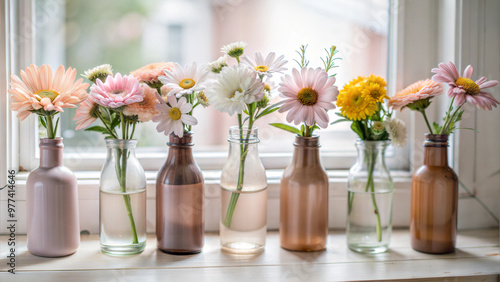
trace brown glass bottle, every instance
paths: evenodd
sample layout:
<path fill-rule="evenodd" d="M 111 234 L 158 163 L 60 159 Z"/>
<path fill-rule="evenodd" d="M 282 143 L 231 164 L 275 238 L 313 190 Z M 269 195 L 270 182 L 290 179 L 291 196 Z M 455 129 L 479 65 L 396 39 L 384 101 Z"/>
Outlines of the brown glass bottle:
<path fill-rule="evenodd" d="M 286 168 L 281 180 L 280 209 L 280 239 L 282 248 L 295 251 L 314 251 L 325 250 L 328 232 L 328 177 L 320 162 L 319 149 L 319 136 L 309 137 L 296 136 L 294 146 L 295 146 L 292 163 Z"/>
<path fill-rule="evenodd" d="M 158 249 L 171 254 L 189 254 L 201 252 L 204 242 L 204 183 L 202 173 L 199 167 L 194 160 L 192 153 L 192 132 L 185 132 L 182 138 L 172 134 L 170 136 L 168 157 L 165 164 L 160 170 L 158 174 L 156 186 L 156 223 L 157 245 Z"/>
<path fill-rule="evenodd" d="M 424 144 L 424 165 L 417 170 L 413 176 L 412 183 L 411 212 L 411 220 L 410 224 L 411 242 L 412 248 L 421 252 L 436 254 L 440 254 L 454 252 L 455 248 L 457 224 L 458 186 L 458 179 L 453 169 L 448 166 L 447 150 L 448 144 L 448 135 L 439 135 L 427 134 Z"/>

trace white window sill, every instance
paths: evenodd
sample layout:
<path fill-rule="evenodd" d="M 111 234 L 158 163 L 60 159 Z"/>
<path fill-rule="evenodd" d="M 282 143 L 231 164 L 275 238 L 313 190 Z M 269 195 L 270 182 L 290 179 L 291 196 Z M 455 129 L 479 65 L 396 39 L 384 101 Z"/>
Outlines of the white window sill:
<path fill-rule="evenodd" d="M 126 257 L 111 257 L 100 253 L 98 235 L 82 235 L 82 240 L 79 250 L 73 255 L 61 258 L 42 258 L 31 255 L 26 248 L 26 236 L 20 236 L 16 238 L 17 247 L 15 276 L 7 272 L 4 264 L 0 273 L 1 281 L 93 281 L 154 281 L 158 280 L 179 281 L 314 281 L 406 280 L 445 281 L 450 278 L 454 281 L 498 281 L 499 274 L 500 254 L 498 236 L 498 229 L 486 229 L 459 232 L 457 240 L 457 251 L 451 254 L 441 255 L 432 255 L 416 252 L 409 246 L 409 231 L 405 230 L 394 230 L 389 252 L 376 255 L 364 255 L 347 250 L 344 232 L 334 231 L 329 232 L 327 251 L 309 253 L 291 252 L 281 249 L 279 245 L 279 234 L 275 232 L 268 232 L 265 251 L 261 255 L 249 256 L 235 256 L 220 251 L 218 235 L 212 233 L 206 234 L 204 250 L 199 254 L 183 256 L 168 255 L 156 249 L 156 240 L 153 234 L 148 235 L 147 247 L 142 254 Z M 6 242 L 7 236 L 0 236 L 1 242 Z M 8 255 L 4 250 L 0 256 L 4 258 Z"/>

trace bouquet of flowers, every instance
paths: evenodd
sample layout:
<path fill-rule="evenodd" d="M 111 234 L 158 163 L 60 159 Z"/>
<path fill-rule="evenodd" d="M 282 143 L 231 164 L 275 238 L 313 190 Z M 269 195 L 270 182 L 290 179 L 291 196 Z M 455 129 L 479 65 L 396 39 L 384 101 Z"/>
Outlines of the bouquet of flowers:
<path fill-rule="evenodd" d="M 403 146 L 406 141 L 406 128 L 403 122 L 396 118 L 392 118 L 392 112 L 386 109 L 384 105 L 385 100 L 389 99 L 386 88 L 386 81 L 382 77 L 371 75 L 368 77 L 361 76 L 351 81 L 341 90 L 337 99 L 337 106 L 341 108 L 339 114 L 342 118 L 332 123 L 345 122 L 351 122 L 351 129 L 358 135 L 361 140 L 368 141 L 375 141 L 392 140 L 392 143 L 398 146 Z M 376 217 L 376 229 L 378 242 L 382 242 L 382 229 L 379 209 L 376 202 L 375 195 L 375 183 L 373 174 L 375 167 L 377 155 L 373 152 L 365 157 L 367 168 L 367 178 L 364 192 L 371 192 L 372 202 L 374 207 L 373 212 Z M 348 193 L 348 212 L 350 215 L 354 199 L 354 193 Z"/>
<path fill-rule="evenodd" d="M 82 83 L 83 79 L 79 79 L 75 81 L 77 70 L 70 67 L 66 70 L 62 65 L 58 67 L 55 74 L 50 66 L 46 65 L 39 67 L 35 65 L 31 65 L 21 72 L 21 78 L 15 75 L 11 75 L 11 87 L 8 91 L 11 95 L 10 106 L 12 110 L 18 112 L 17 116 L 21 121 L 25 119 L 32 113 L 38 114 L 40 123 L 47 131 L 47 139 L 54 139 L 56 134 L 59 121 L 59 117 L 54 124 L 54 117 L 65 108 L 73 108 L 86 99 L 88 95 L 86 91 L 89 85 L 86 83 Z"/>
<path fill-rule="evenodd" d="M 420 112 L 423 116 L 430 134 L 439 134 L 448 135 L 454 132 L 457 127 L 457 123 L 461 120 L 463 112 L 462 108 L 465 103 L 471 103 L 477 107 L 486 110 L 490 110 L 500 104 L 492 95 L 484 90 L 495 86 L 499 83 L 495 80 L 487 81 L 487 77 L 482 77 L 474 81 L 471 79 L 473 74 L 473 67 L 469 64 L 465 69 L 461 77 L 457 68 L 453 62 L 448 63 L 440 63 L 438 67 L 431 70 L 435 75 L 430 79 L 422 80 L 412 84 L 397 93 L 389 100 L 389 106 L 396 110 L 402 110 L 406 108 Z M 442 83 L 447 83 L 450 87 L 447 92 L 448 97 L 452 98 L 448 110 L 445 114 L 442 125 L 436 122 L 430 124 L 425 111 L 430 105 L 434 97 L 443 94 L 443 88 Z"/>
<path fill-rule="evenodd" d="M 270 88 L 265 83 L 265 78 L 270 78 L 273 74 L 284 72 L 286 61 L 283 56 L 276 57 L 274 52 L 269 53 L 265 58 L 261 53 L 256 53 L 254 59 L 243 55 L 244 49 L 247 45 L 245 42 L 235 42 L 223 47 L 221 51 L 226 54 L 217 60 L 209 64 L 209 69 L 213 72 L 215 77 L 206 92 L 206 96 L 211 103 L 213 103 L 215 109 L 232 115 L 236 113 L 238 118 L 238 126 L 242 131 L 245 125 L 250 129 L 253 128 L 255 121 L 279 109 L 275 105 L 269 106 L 269 96 Z M 244 167 L 248 149 L 248 144 L 242 143 L 240 150 L 240 162 L 237 186 L 237 191 L 243 190 Z M 233 215 L 240 193 L 233 192 L 231 196 L 229 206 L 223 222 L 226 227 L 230 227 Z M 237 60 L 238 64 L 230 67 L 227 64 L 227 56 L 233 57 Z M 247 141 L 250 136 L 246 136 Z"/>
<path fill-rule="evenodd" d="M 155 105 L 159 103 L 157 90 L 144 83 L 140 83 L 134 76 L 130 75 L 113 74 L 111 66 L 106 64 L 94 68 L 85 72 L 83 76 L 90 80 L 93 84 L 90 89 L 90 97 L 78 108 L 74 119 L 77 125 L 77 130 L 85 128 L 86 131 L 92 131 L 102 133 L 106 139 L 115 139 L 128 140 L 133 139 L 137 123 L 146 122 L 159 112 L 155 109 Z M 132 210 L 130 195 L 126 194 L 127 188 L 127 166 L 129 155 L 128 149 L 124 148 L 117 148 L 115 164 L 116 174 L 125 204 L 132 230 L 133 244 L 138 244 L 138 235 L 136 230 L 136 226 Z M 102 125 L 89 126 L 94 123 L 98 118 Z"/>

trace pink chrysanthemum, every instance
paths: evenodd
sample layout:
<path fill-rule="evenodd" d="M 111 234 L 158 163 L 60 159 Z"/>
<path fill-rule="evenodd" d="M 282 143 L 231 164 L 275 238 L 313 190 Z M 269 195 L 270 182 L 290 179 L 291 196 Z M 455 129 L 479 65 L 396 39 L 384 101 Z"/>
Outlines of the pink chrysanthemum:
<path fill-rule="evenodd" d="M 97 79 L 96 84 L 92 85 L 90 89 L 90 96 L 93 101 L 94 102 L 105 107 L 116 108 L 134 103 L 141 102 L 144 96 L 139 83 L 133 76 L 122 75 L 118 73 L 114 76 L 107 76 L 105 84 L 99 79 Z"/>
<path fill-rule="evenodd" d="M 170 62 L 162 62 L 158 63 L 152 63 L 145 66 L 129 73 L 140 81 L 138 82 L 144 82 L 150 85 L 154 85 L 154 84 L 159 82 L 158 77 L 164 75 L 164 70 L 170 70 L 174 67 L 174 63 Z"/>
<path fill-rule="evenodd" d="M 73 119 L 77 125 L 75 130 L 79 130 L 87 127 L 90 125 L 98 118 L 97 113 L 99 105 L 91 101 L 91 99 L 87 99 L 83 102 L 82 102 L 76 111 L 76 113 Z"/>
<path fill-rule="evenodd" d="M 54 74 L 52 68 L 47 65 L 43 65 L 39 68 L 37 65 L 32 65 L 20 72 L 21 78 L 15 75 L 11 76 L 11 87 L 8 91 L 11 95 L 10 106 L 12 110 L 18 112 L 17 117 L 22 120 L 29 116 L 32 111 L 42 109 L 48 112 L 54 111 L 63 112 L 63 108 L 72 108 L 86 99 L 88 95 L 86 91 L 88 84 L 82 83 L 83 79 L 79 79 L 75 81 L 77 70 L 70 67 L 65 71 L 64 65 L 59 66 Z"/>
<path fill-rule="evenodd" d="M 281 102 L 284 104 L 280 107 L 279 112 L 284 112 L 289 111 L 286 117 L 287 122 L 294 122 L 296 125 L 303 122 L 309 126 L 313 126 L 315 122 L 322 128 L 326 128 L 329 122 L 329 118 L 327 111 L 335 108 L 334 102 L 339 94 L 338 88 L 334 84 L 336 79 L 333 77 L 328 77 L 328 74 L 320 68 L 315 69 L 311 68 L 302 68 L 300 72 L 294 68 L 291 75 L 287 75 L 283 77 L 278 90 L 285 99 Z"/>
<path fill-rule="evenodd" d="M 449 97 L 455 97 L 455 105 L 461 105 L 466 102 L 472 103 L 479 108 L 486 110 L 486 109 L 490 110 L 500 104 L 490 93 L 482 90 L 493 87 L 497 85 L 498 81 L 494 80 L 486 81 L 487 77 L 482 77 L 475 81 L 471 79 L 473 72 L 473 67 L 469 64 L 465 69 L 461 78 L 458 69 L 452 61 L 448 63 L 440 63 L 438 68 L 431 69 L 435 74 L 432 78 L 434 81 L 447 83 L 450 87 L 448 94 Z"/>
<path fill-rule="evenodd" d="M 144 94 L 144 99 L 140 102 L 131 104 L 126 106 L 123 110 L 123 114 L 127 116 L 137 116 L 140 122 L 146 122 L 151 120 L 154 115 L 158 114 L 158 112 L 155 108 L 155 105 L 159 102 L 157 98 L 157 90 L 152 88 L 145 84 L 141 84 L 141 87 Z"/>
<path fill-rule="evenodd" d="M 421 80 L 410 85 L 404 89 L 398 92 L 392 97 L 390 99 L 388 106 L 393 108 L 395 110 L 401 110 L 405 108 L 409 105 L 414 103 L 420 100 L 431 98 L 435 96 L 441 95 L 443 92 L 443 88 L 442 83 L 434 81 L 430 79 Z"/>

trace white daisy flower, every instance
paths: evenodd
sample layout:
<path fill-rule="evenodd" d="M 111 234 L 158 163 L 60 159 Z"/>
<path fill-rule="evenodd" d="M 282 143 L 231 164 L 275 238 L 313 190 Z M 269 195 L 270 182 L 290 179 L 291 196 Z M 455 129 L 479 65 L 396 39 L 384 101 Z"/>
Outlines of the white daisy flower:
<path fill-rule="evenodd" d="M 178 101 L 173 95 L 167 96 L 168 103 L 161 102 L 155 105 L 155 109 L 160 112 L 151 119 L 155 122 L 159 122 L 156 128 L 158 132 L 163 132 L 167 136 L 173 132 L 173 133 L 179 137 L 182 137 L 184 132 L 184 125 L 196 125 L 198 120 L 189 114 L 193 107 L 192 104 L 188 103 L 185 97 L 181 97 Z M 161 97 L 158 94 L 158 100 L 163 101 Z"/>
<path fill-rule="evenodd" d="M 257 52 L 255 55 L 255 60 L 253 60 L 247 56 L 242 57 L 242 63 L 248 66 L 259 75 L 264 75 L 272 78 L 272 73 L 282 73 L 287 70 L 284 66 L 287 62 L 282 55 L 275 59 L 275 53 L 273 52 L 269 53 L 265 59 L 263 57 L 261 53 Z"/>
<path fill-rule="evenodd" d="M 196 98 L 199 103 L 204 107 L 208 107 L 210 104 L 210 102 L 203 91 L 201 91 L 196 93 Z"/>
<path fill-rule="evenodd" d="M 238 41 L 240 42 L 234 42 L 224 46 L 221 49 L 222 52 L 232 57 L 237 58 L 244 54 L 244 49 L 247 45 L 247 43 L 242 41 Z"/>
<path fill-rule="evenodd" d="M 393 144 L 399 147 L 403 147 L 406 144 L 407 138 L 406 126 L 402 120 L 395 118 L 394 119 L 388 118 L 384 123 L 386 129 Z"/>
<path fill-rule="evenodd" d="M 86 71 L 81 75 L 86 78 L 90 81 L 94 83 L 96 83 L 96 79 L 101 79 L 102 82 L 104 82 L 108 75 L 113 75 L 113 73 L 112 68 L 110 64 L 104 64 L 95 67 Z"/>
<path fill-rule="evenodd" d="M 191 66 L 185 65 L 183 69 L 179 64 L 176 63 L 172 70 L 164 70 L 165 76 L 159 76 L 159 80 L 163 83 L 164 86 L 171 88 L 171 90 L 167 95 L 176 95 L 178 98 L 185 94 L 191 94 L 192 92 L 201 91 L 206 88 L 202 85 L 209 73 L 204 65 L 198 68 L 195 61 Z"/>
<path fill-rule="evenodd" d="M 215 73 L 220 73 L 223 67 L 229 66 L 227 64 L 227 55 L 224 55 L 220 57 L 217 60 L 210 63 L 208 65 L 209 70 Z"/>
<path fill-rule="evenodd" d="M 246 105 L 261 100 L 264 95 L 264 83 L 261 82 L 252 71 L 247 68 L 238 67 L 236 64 L 235 66 L 223 68 L 223 69 L 211 86 L 206 92 L 206 95 L 211 103 L 213 104 L 215 109 L 222 112 L 226 112 L 230 115 L 236 113 L 240 114 L 245 110 Z"/>

